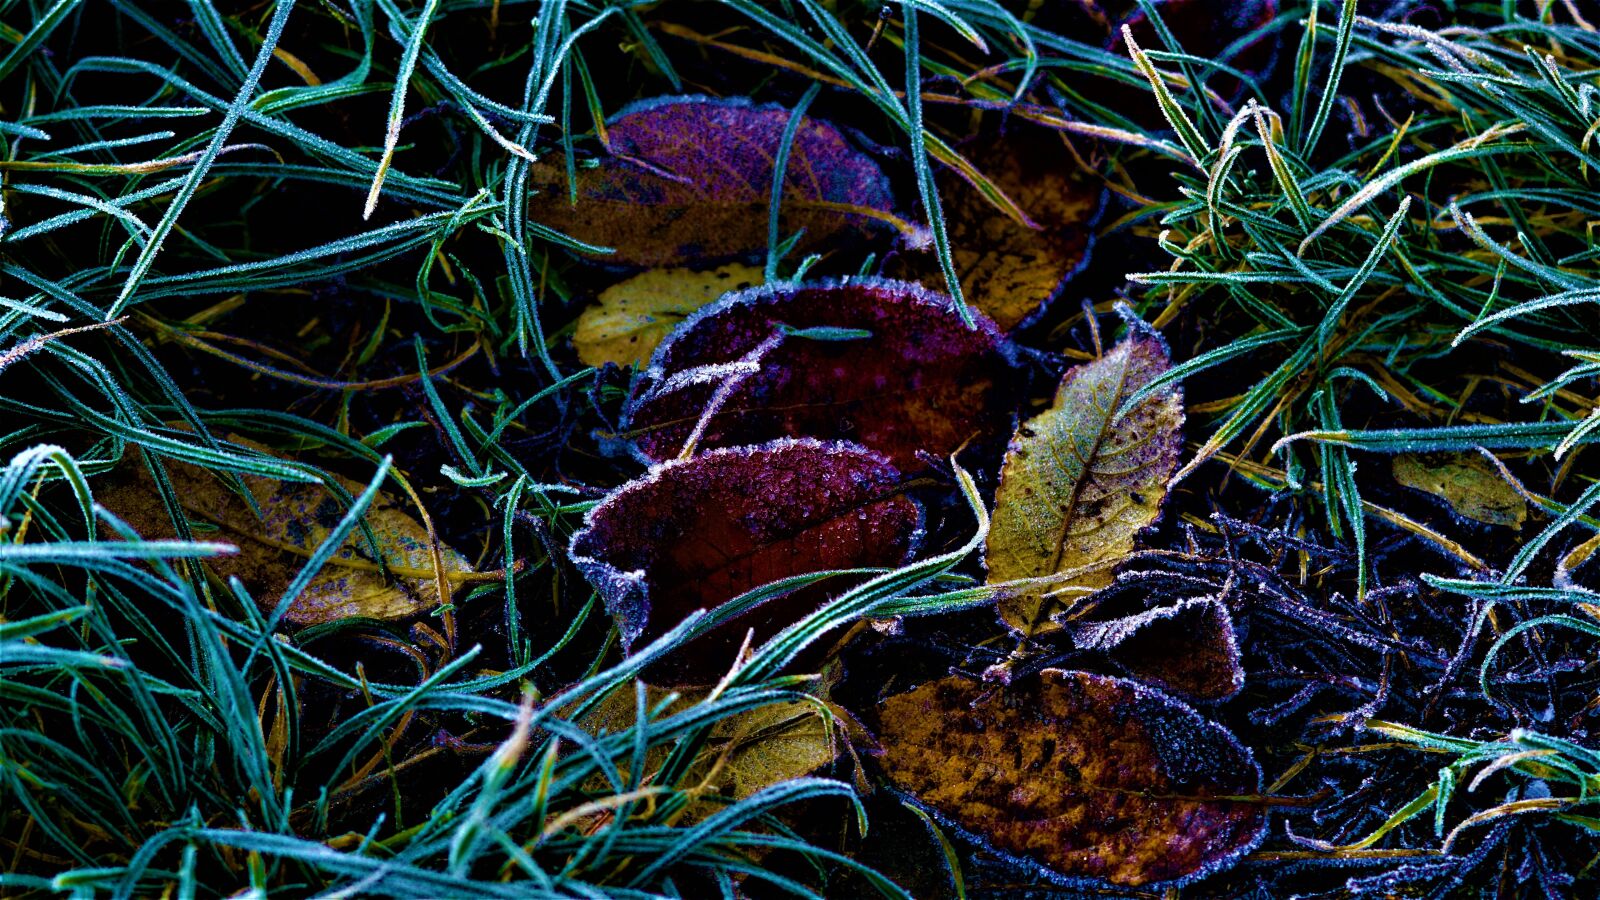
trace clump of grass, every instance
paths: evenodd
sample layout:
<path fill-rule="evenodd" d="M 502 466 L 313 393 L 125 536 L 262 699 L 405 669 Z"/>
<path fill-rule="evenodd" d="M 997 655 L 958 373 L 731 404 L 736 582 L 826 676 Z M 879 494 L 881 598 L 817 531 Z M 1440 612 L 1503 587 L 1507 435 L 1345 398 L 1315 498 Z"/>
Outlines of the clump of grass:
<path fill-rule="evenodd" d="M 1251 388 L 1212 405 L 1218 420 L 1182 475 L 1232 447 L 1243 457 L 1270 445 L 1264 462 L 1281 467 L 1286 484 L 1321 495 L 1330 534 L 1365 548 L 1366 519 L 1352 450 L 1385 453 L 1483 449 L 1547 453 L 1560 465 L 1600 431 L 1594 402 L 1566 389 L 1589 377 L 1597 277 L 1589 181 L 1597 58 L 1595 43 L 1578 24 L 1524 19 L 1463 14 L 1462 26 L 1439 32 L 1363 17 L 1347 2 L 1335 21 L 1313 5 L 1293 73 L 1289 109 L 1281 115 L 1266 95 L 1246 97 L 1234 117 L 1207 130 L 1195 110 L 1199 84 L 1177 95 L 1154 65 L 1185 57 L 1152 51 L 1135 53 L 1182 140 L 1188 165 L 1176 174 L 1181 199 L 1154 206 L 1173 263 L 1168 270 L 1134 275 L 1158 324 L 1189 312 L 1225 324 L 1228 337 L 1181 368 L 1185 378 L 1211 367 L 1267 363 Z M 1520 395 L 1512 408 L 1493 408 L 1481 389 L 1499 381 Z"/>
<path fill-rule="evenodd" d="M 10 8 L 1 65 L 6 207 L 0 334 L 17 342 L 0 359 L 0 447 L 12 460 L 0 475 L 0 835 L 5 893 L 224 894 L 240 890 L 402 895 L 643 896 L 731 889 L 734 878 L 805 891 L 765 860 L 800 859 L 813 870 L 854 871 L 881 893 L 904 896 L 889 880 L 793 832 L 774 812 L 831 796 L 842 813 L 860 805 L 848 784 L 820 777 L 788 781 L 683 821 L 686 808 L 717 803 L 694 773 L 716 721 L 809 696 L 809 680 L 777 673 L 800 648 L 863 614 L 940 609 L 912 596 L 966 554 L 945 555 L 881 577 L 785 632 L 710 697 L 677 711 L 639 699 L 632 726 L 596 735 L 575 723 L 659 656 L 731 613 L 687 620 L 651 648 L 619 662 L 590 592 L 557 550 L 595 495 L 560 475 L 560 454 L 597 383 L 594 371 L 552 357 L 567 288 L 561 250 L 578 244 L 528 218 L 527 168 L 536 154 L 565 149 L 633 91 L 682 90 L 682 82 L 637 5 L 358 2 L 225 9 L 200 1 L 179 21 L 144 3 L 94 13 L 72 2 Z M 406 492 L 474 492 L 473 531 L 488 531 L 510 577 L 479 587 L 407 634 L 357 621 L 276 636 L 277 618 L 342 541 L 385 481 Z M 236 488 L 243 477 L 322 482 L 349 504 L 339 528 L 319 547 L 283 597 L 251 598 L 244 585 L 211 580 L 196 562 L 230 550 L 187 514 L 164 472 L 174 461 L 203 468 Z M 929 190 L 928 162 L 917 108 L 824 7 L 731 3 L 716 14 L 736 13 L 871 100 L 911 147 L 918 184 Z M 94 502 L 96 483 L 133 464 L 149 467 L 178 539 L 146 542 Z M 997 5 L 967 3 L 927 10 L 972 39 L 1025 31 Z M 227 439 L 244 432 L 304 461 L 264 455 Z M 621 34 L 630 45 L 619 61 L 590 62 Z M 336 469 L 369 482 L 360 497 L 340 489 Z M 904 71 L 919 77 L 914 22 Z M 460 516 L 427 529 L 464 535 Z M 597 79 L 600 65 L 628 74 Z"/>
<path fill-rule="evenodd" d="M 1592 854 L 1593 842 L 1554 850 L 1537 829 L 1595 830 L 1590 715 L 1595 601 L 1583 582 L 1600 494 L 1588 446 L 1600 438 L 1600 252 L 1594 248 L 1600 43 L 1570 5 L 1459 5 L 1448 28 L 1362 18 L 1354 1 L 1283 9 L 1262 33 L 1301 38 L 1267 80 L 1185 52 L 1148 3 L 1157 39 L 1120 56 L 1101 42 L 1034 23 L 1046 5 L 336 1 L 225 9 L 197 0 L 180 21 L 155 4 L 117 3 L 114 14 L 70 2 L 13 5 L 0 13 L 0 884 L 7 893 L 700 896 L 740 881 L 804 895 L 846 874 L 889 896 L 904 890 L 849 856 L 802 835 L 781 813 L 815 799 L 858 819 L 854 786 L 818 776 L 779 784 L 686 822 L 684 811 L 707 800 L 695 769 L 717 720 L 811 695 L 782 665 L 806 645 L 864 617 L 967 610 L 986 601 L 957 568 L 982 543 L 983 502 L 962 482 L 979 526 L 927 561 L 879 575 L 761 648 L 718 692 L 683 709 L 633 698 L 632 726 L 591 734 L 577 719 L 635 687 L 634 675 L 658 656 L 761 597 L 745 596 L 621 661 L 598 601 L 562 557 L 566 538 L 602 490 L 626 477 L 591 437 L 627 386 L 615 374 L 578 367 L 562 348 L 587 271 L 564 251 L 591 250 L 542 225 L 528 211 L 532 158 L 558 151 L 575 168 L 588 135 L 634 95 L 682 92 L 707 68 L 694 58 L 752 63 L 795 99 L 866 111 L 859 124 L 902 168 L 950 290 L 960 292 L 933 177 L 935 165 L 960 169 L 1002 209 L 1009 201 L 961 156 L 944 116 L 1012 116 L 1062 131 L 1106 176 L 1120 213 L 1107 230 L 1155 238 L 1134 299 L 1148 320 L 1178 336 L 1192 422 L 1204 423 L 1187 487 L 1222 470 L 1267 490 L 1283 530 L 1195 510 L 1236 510 L 1238 496 L 1215 490 L 1189 511 L 1188 551 L 1171 577 L 1227 592 L 1245 581 L 1312 639 L 1256 634 L 1247 652 L 1271 674 L 1219 713 L 1269 757 L 1289 754 L 1272 794 L 1310 770 L 1354 798 L 1273 798 L 1290 809 L 1310 808 L 1321 838 L 1277 843 L 1246 861 L 1285 883 L 1317 864 L 1389 867 L 1373 877 L 1434 878 L 1405 868 L 1418 855 L 1440 856 L 1456 885 L 1525 827 L 1528 857 Z M 472 548 L 501 581 L 478 584 L 406 632 L 365 621 L 333 624 L 281 639 L 280 612 L 359 521 L 379 484 L 393 484 L 434 511 L 429 537 Z M 207 577 L 204 558 L 227 551 L 176 497 L 165 468 L 175 461 L 212 471 L 226 485 L 247 477 L 323 482 L 348 504 L 339 526 L 283 597 L 251 598 L 245 586 Z M 1466 533 L 1426 526 L 1382 480 L 1379 453 L 1485 450 L 1548 521 L 1497 556 Z M 124 466 L 146 465 L 178 537 L 147 541 L 95 504 L 96 485 Z M 1324 710 L 1293 728 L 1320 684 L 1356 696 L 1349 712 Z M 772 216 L 768 277 L 814 264 L 788 260 Z M 1150 116 L 1108 98 L 1144 90 Z M 229 440 L 238 432 L 282 451 L 271 457 Z M 1510 785 L 1499 803 L 1458 785 Z M 982 868 L 939 837 L 942 858 Z M 1435 572 L 1398 551 L 1424 545 Z M 360 477 L 365 493 L 344 492 L 336 475 Z"/>

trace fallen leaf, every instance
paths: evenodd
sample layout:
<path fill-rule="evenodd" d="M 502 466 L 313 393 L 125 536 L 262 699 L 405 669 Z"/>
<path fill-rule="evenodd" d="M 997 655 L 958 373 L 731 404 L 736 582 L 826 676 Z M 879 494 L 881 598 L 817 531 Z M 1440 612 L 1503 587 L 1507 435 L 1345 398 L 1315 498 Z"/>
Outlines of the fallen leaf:
<path fill-rule="evenodd" d="M 641 390 L 629 404 L 626 425 L 643 453 L 656 460 L 678 457 L 705 418 L 694 448 L 752 444 L 787 435 L 849 440 L 880 452 L 908 471 L 922 466 L 920 451 L 942 459 L 968 442 L 1003 433 L 1010 420 L 1015 372 L 1006 341 L 985 317 L 971 329 L 962 323 L 948 298 L 908 283 L 854 278 L 837 284 L 759 287 L 728 295 L 692 316 L 656 350 Z"/>
<path fill-rule="evenodd" d="M 1244 676 L 1231 616 L 1225 603 L 1213 598 L 1192 598 L 1144 612 L 1105 621 L 1074 623 L 1073 636 L 1077 648 L 1102 651 L 1123 666 L 1132 677 L 1194 702 L 1220 702 L 1234 696 L 1243 685 Z"/>
<path fill-rule="evenodd" d="M 529 186 L 540 191 L 528 211 L 533 220 L 585 242 L 615 250 L 594 258 L 619 265 L 656 267 L 754 258 L 766 250 L 774 161 L 792 111 L 779 106 L 704 97 L 666 97 L 634 104 L 609 121 L 606 130 L 610 154 L 595 167 L 577 167 L 577 203 L 570 204 L 565 162 L 557 155 L 530 168 Z M 795 134 L 785 172 L 779 225 L 785 237 L 803 228 L 799 251 L 868 237 L 893 218 L 889 181 L 875 162 L 855 148 L 832 125 L 807 116 Z"/>
<path fill-rule="evenodd" d="M 720 721 L 711 734 L 715 756 L 702 757 L 706 768 L 701 776 L 706 784 L 717 787 L 724 795 L 736 800 L 748 798 L 767 786 L 815 772 L 835 759 L 835 735 L 826 716 L 813 704 L 799 701 L 767 705 Z"/>
<path fill-rule="evenodd" d="M 1067 879 L 1096 881 L 1122 887 L 1181 884 L 1227 866 L 1256 845 L 1266 829 L 1264 806 L 1235 798 L 1260 792 L 1260 769 L 1231 733 L 1176 700 L 1133 682 L 1094 674 L 1047 669 L 1036 679 L 1015 682 L 1003 689 L 951 676 L 884 700 L 876 712 L 884 768 L 890 779 L 952 827 L 1002 853 L 1028 859 Z"/>
<path fill-rule="evenodd" d="M 608 362 L 623 366 L 640 366 L 648 360 L 658 345 L 688 315 L 727 293 L 763 283 L 763 270 L 735 262 L 706 272 L 684 268 L 654 269 L 639 273 L 602 291 L 594 304 L 585 309 L 577 321 L 574 344 L 584 365 L 599 366 Z"/>
<path fill-rule="evenodd" d="M 896 566 L 908 559 L 920 534 L 920 509 L 902 493 L 902 476 L 884 457 L 851 444 L 784 439 L 761 446 L 726 449 L 655 467 L 648 474 L 619 488 L 592 510 L 571 544 L 572 559 L 601 593 L 628 649 L 656 639 L 696 609 L 711 609 L 750 590 L 787 577 L 834 569 Z M 646 671 L 648 682 L 669 685 L 713 684 L 730 669 L 747 630 L 753 628 L 757 645 L 849 586 L 849 579 L 832 579 L 768 601 L 681 647 Z"/>
<path fill-rule="evenodd" d="M 987 543 L 988 582 L 992 583 L 1049 576 L 1119 559 L 1132 552 L 1136 535 L 1157 519 L 1181 446 L 1182 405 L 1179 390 L 1171 385 L 1149 395 L 1124 416 L 1117 413 L 1127 399 L 1171 366 L 1163 340 L 1152 332 L 1138 331 L 1098 359 L 1067 371 L 1050 409 L 1019 427 L 1006 454 Z M 1106 566 L 1046 587 L 1005 594 L 998 607 L 1005 623 L 1028 635 L 1060 628 L 1049 616 L 1059 603 L 1048 592 L 1069 588 L 1081 595 L 1109 585 L 1113 576 Z"/>
<path fill-rule="evenodd" d="M 992 318 L 1000 329 L 1010 331 L 1044 309 L 1086 259 L 1091 239 L 1090 225 L 1100 205 L 1101 187 L 1077 172 L 1071 155 L 1056 134 L 1018 124 L 1002 135 L 964 153 L 1041 228 L 1034 230 L 1016 222 L 968 182 L 951 171 L 941 173 L 941 191 L 954 263 L 967 301 Z M 943 284 L 936 257 L 930 252 L 904 252 L 891 258 L 884 274 L 931 284 Z"/>
<path fill-rule="evenodd" d="M 1527 516 L 1527 501 L 1490 461 L 1476 453 L 1429 453 L 1425 454 L 1399 454 L 1392 459 L 1392 471 L 1396 481 L 1405 486 L 1423 491 L 1443 500 L 1459 515 L 1480 522 L 1520 529 Z"/>
<path fill-rule="evenodd" d="M 220 578 L 239 577 L 265 612 L 273 609 L 300 568 L 346 514 L 348 508 L 323 485 L 287 482 L 247 475 L 241 477 L 262 515 L 258 520 L 247 501 L 214 472 L 171 459 L 164 461 L 177 498 L 192 522 L 219 530 L 214 536 L 238 544 L 238 554 L 210 558 L 205 562 Z M 321 624 L 351 617 L 398 620 L 429 613 L 441 605 L 427 533 L 395 496 L 380 491 L 364 516 L 390 575 L 384 574 L 360 530 L 356 529 L 284 613 L 284 620 L 297 625 Z M 171 538 L 176 536 L 146 467 L 127 464 L 108 482 L 96 485 L 96 499 L 147 539 Z M 471 563 L 455 550 L 440 546 L 447 577 L 471 573 Z M 340 484 L 354 496 L 365 489 L 365 485 L 341 477 Z M 266 453 L 266 448 L 230 434 L 228 441 Z"/>
<path fill-rule="evenodd" d="M 797 700 L 769 704 L 716 719 L 701 750 L 678 784 L 738 802 L 771 785 L 810 774 L 834 762 L 842 743 L 839 729 L 815 703 Z M 625 687 L 612 691 L 602 702 L 576 722 L 591 735 L 621 733 L 637 723 L 636 697 L 633 689 Z M 658 719 L 685 711 L 706 699 L 708 690 L 675 691 L 646 684 L 646 708 L 653 710 L 670 696 L 676 697 L 659 714 Z M 674 749 L 672 744 L 658 744 L 648 749 L 644 765 L 645 783 L 651 783 Z M 696 822 L 724 807 L 720 802 L 698 800 L 687 805 L 677 825 Z M 592 792 L 606 791 L 610 781 L 598 775 L 585 788 Z M 617 773 L 625 779 L 630 775 L 624 768 Z M 624 765 L 632 765 L 631 758 L 624 757 Z"/>

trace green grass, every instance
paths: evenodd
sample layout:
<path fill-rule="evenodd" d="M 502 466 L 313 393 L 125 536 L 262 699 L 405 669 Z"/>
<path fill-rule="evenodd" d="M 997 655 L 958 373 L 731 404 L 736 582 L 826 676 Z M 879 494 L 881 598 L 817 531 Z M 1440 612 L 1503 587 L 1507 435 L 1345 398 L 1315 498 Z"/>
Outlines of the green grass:
<path fill-rule="evenodd" d="M 782 782 L 687 825 L 681 813 L 701 797 L 690 771 L 717 720 L 810 695 L 811 681 L 781 672 L 803 648 L 866 616 L 943 614 L 989 602 L 964 574 L 988 524 L 971 482 L 966 543 L 863 583 L 766 645 L 715 695 L 676 712 L 638 700 L 633 728 L 595 736 L 572 721 L 622 690 L 651 659 L 798 579 L 733 601 L 622 660 L 596 600 L 560 557 L 566 539 L 612 475 L 586 440 L 623 388 L 559 354 L 574 315 L 575 243 L 528 212 L 528 158 L 587 144 L 614 104 L 602 74 L 648 95 L 691 90 L 658 26 L 692 4 L 430 0 L 219 6 L 195 0 L 181 26 L 158 4 L 60 1 L 0 4 L 0 162 L 7 216 L 0 242 L 0 506 L 0 894 L 338 894 L 686 897 L 744 876 L 802 896 L 819 889 L 794 874 L 855 870 L 889 897 L 905 892 L 839 851 L 804 838 L 779 813 L 815 800 L 860 817 L 855 786 L 825 777 Z M 1189 480 L 1237 474 L 1296 503 L 1326 537 L 1358 553 L 1356 593 L 1395 575 L 1367 563 L 1376 530 L 1392 528 L 1370 498 L 1383 453 L 1486 449 L 1506 460 L 1548 518 L 1503 566 L 1465 564 L 1428 584 L 1471 605 L 1483 694 L 1523 633 L 1595 636 L 1559 552 L 1599 532 L 1600 481 L 1588 445 L 1600 440 L 1599 202 L 1600 40 L 1550 3 L 1541 21 L 1499 4 L 1459 4 L 1462 27 L 1435 33 L 1357 21 L 1355 3 L 1322 4 L 1300 40 L 1304 9 L 1284 9 L 1273 26 L 1287 35 L 1279 90 L 1219 107 L 1203 91 L 1232 77 L 1216 63 L 1162 43 L 1125 58 L 980 0 L 898 4 L 874 47 L 875 4 L 725 0 L 714 15 L 872 111 L 871 136 L 896 149 L 951 290 L 959 291 L 933 173 L 960 160 L 941 116 L 953 107 L 994 108 L 1102 140 L 1107 177 L 1127 198 L 1116 224 L 1160 240 L 1173 265 L 1133 275 L 1136 309 L 1160 328 L 1199 323 L 1174 372 L 1206 406 L 1191 415 Z M 360 624 L 282 638 L 243 585 L 208 579 L 196 561 L 228 550 L 188 520 L 165 472 L 175 462 L 238 476 L 325 483 L 348 502 L 347 514 L 274 607 L 279 615 L 351 531 L 379 486 L 416 496 L 475 491 L 453 527 L 480 537 L 484 565 L 513 575 L 473 588 L 427 625 L 450 639 L 436 652 L 414 634 L 370 633 L 396 651 L 367 670 L 348 649 Z M 1384 813 L 1379 838 L 1431 813 L 1441 841 L 1459 780 L 1480 763 L 1571 789 L 1566 804 L 1530 811 L 1591 832 L 1600 765 L 1583 744 L 1527 729 L 1467 740 L 1409 723 L 1373 722 L 1383 737 L 1452 759 L 1417 799 Z M 179 538 L 145 542 L 94 501 L 98 482 L 132 465 L 148 466 Z M 316 316 L 334 333 L 315 370 L 264 353 L 247 324 Z M 420 434 L 439 435 L 440 474 L 396 465 Z M 785 259 L 774 215 L 767 271 L 792 275 L 812 262 Z M 448 755 L 418 736 L 423 720 L 477 751 Z M 310 707 L 335 695 L 363 698 L 336 721 Z M 209 329 L 219 309 L 256 315 L 234 334 Z M 228 440 L 236 432 L 306 461 L 287 462 Z M 1143 91 L 1139 111 L 1098 100 L 1110 90 Z M 1531 812 L 1487 805 L 1470 826 Z M 456 646 L 457 620 L 493 622 Z M 516 35 L 481 49 L 487 21 Z M 369 485 L 357 496 L 338 488 L 341 472 Z M 647 781 L 652 750 L 669 760 Z"/>

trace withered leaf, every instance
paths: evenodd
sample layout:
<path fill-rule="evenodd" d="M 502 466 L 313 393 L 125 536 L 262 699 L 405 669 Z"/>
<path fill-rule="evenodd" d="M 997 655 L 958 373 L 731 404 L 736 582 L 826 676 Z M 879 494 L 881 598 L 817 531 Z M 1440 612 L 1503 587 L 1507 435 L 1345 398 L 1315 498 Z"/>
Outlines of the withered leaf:
<path fill-rule="evenodd" d="M 624 366 L 639 366 L 648 360 L 661 341 L 687 316 L 727 293 L 763 283 L 762 269 L 733 262 L 705 272 L 684 268 L 655 269 L 636 274 L 602 291 L 594 304 L 585 309 L 577 321 L 574 343 L 581 361 L 593 367 L 609 362 Z"/>
<path fill-rule="evenodd" d="M 787 577 L 827 570 L 900 565 L 909 557 L 920 534 L 920 508 L 902 493 L 902 475 L 882 456 L 851 444 L 785 439 L 757 447 L 730 448 L 655 467 L 647 475 L 623 486 L 592 510 L 571 544 L 572 559 L 600 592 L 617 621 L 625 647 L 649 642 L 674 626 L 693 610 L 711 609 L 750 590 Z M 646 671 L 647 681 L 668 685 L 713 684 L 730 669 L 747 629 L 754 629 L 757 644 L 808 613 L 850 584 L 847 579 L 831 579 L 766 602 L 682 647 Z"/>
<path fill-rule="evenodd" d="M 258 520 L 245 499 L 235 493 L 216 473 L 172 459 L 165 464 L 179 502 L 192 523 L 218 528 L 217 537 L 237 544 L 239 553 L 205 561 L 220 578 L 238 577 L 265 611 L 273 608 L 302 566 L 348 511 L 323 485 L 286 482 L 250 475 L 241 476 L 262 514 Z M 353 617 L 396 620 L 427 614 L 441 605 L 427 531 L 407 512 L 405 503 L 387 492 L 379 492 L 364 516 L 389 574 L 385 574 L 360 530 L 356 529 L 288 609 L 283 620 L 298 625 L 320 624 Z M 176 532 L 159 502 L 154 483 L 145 467 L 129 462 L 110 482 L 97 486 L 97 499 L 147 538 L 173 538 Z M 447 578 L 472 572 L 471 562 L 452 548 L 440 546 Z M 366 486 L 341 477 L 343 488 L 358 495 Z M 265 452 L 267 448 L 231 435 L 229 441 Z"/>
<path fill-rule="evenodd" d="M 610 154 L 595 167 L 577 168 L 577 204 L 570 204 L 565 164 L 557 156 L 530 168 L 530 186 L 540 191 L 528 210 L 533 220 L 591 244 L 615 250 L 596 259 L 621 265 L 653 267 L 749 259 L 765 251 L 774 163 L 791 111 L 780 106 L 693 96 L 660 98 L 635 104 L 611 119 L 606 128 Z M 887 179 L 877 164 L 852 146 L 835 127 L 807 116 L 793 138 L 784 178 L 779 225 L 786 235 L 805 229 L 799 247 L 803 251 L 828 243 L 868 237 L 891 218 L 892 198 Z"/>
<path fill-rule="evenodd" d="M 796 700 L 765 705 L 716 720 L 701 751 L 681 781 L 683 786 L 700 788 L 734 800 L 742 800 L 771 785 L 816 772 L 834 761 L 844 739 L 826 713 L 810 702 Z M 615 690 L 577 723 L 591 734 L 616 733 L 635 726 L 637 710 L 634 690 L 626 687 Z M 670 693 L 678 695 L 659 715 L 668 716 L 687 710 L 707 697 L 707 690 L 674 691 L 646 685 L 646 709 L 654 710 Z M 659 744 L 648 749 L 644 767 L 648 784 L 672 751 L 672 745 Z M 724 807 L 718 802 L 702 801 L 689 804 L 678 824 L 697 821 Z M 602 791 L 609 782 L 598 774 L 587 788 Z"/>
<path fill-rule="evenodd" d="M 1130 681 L 1088 673 L 1046 669 L 1038 679 L 1019 680 L 1001 690 L 958 677 L 947 677 L 885 700 L 876 711 L 883 766 L 892 781 L 954 827 L 1008 855 L 1029 859 L 1068 879 L 1097 881 L 1123 887 L 1183 883 L 1228 865 L 1257 844 L 1267 825 L 1263 805 L 1235 798 L 1260 792 L 1260 769 L 1231 733 L 1176 700 Z"/>
<path fill-rule="evenodd" d="M 955 268 L 967 300 L 990 317 L 1003 330 L 1013 329 L 1043 309 L 1087 258 L 1092 222 L 1100 203 L 1101 188 L 1079 172 L 1071 155 L 1056 134 L 1018 124 L 1005 134 L 963 152 L 1040 227 L 1036 230 L 1017 223 L 972 185 L 951 171 L 941 172 L 941 190 Z M 932 284 L 943 284 L 936 257 L 930 252 L 897 254 L 886 264 L 885 275 Z"/>
<path fill-rule="evenodd" d="M 1134 677 L 1194 702 L 1219 702 L 1233 696 L 1243 686 L 1244 676 L 1231 614 L 1223 601 L 1203 596 L 1112 620 L 1074 623 L 1073 638 L 1078 648 L 1100 650 L 1118 662 Z"/>
<path fill-rule="evenodd" d="M 1400 454 L 1393 458 L 1392 469 L 1395 479 L 1404 486 L 1424 491 L 1443 500 L 1459 515 L 1480 522 L 1520 529 L 1527 516 L 1527 501 L 1492 463 L 1477 453 L 1429 453 L 1425 454 Z"/>
<path fill-rule="evenodd" d="M 1011 390 L 1016 378 L 1008 346 L 993 324 L 981 316 L 973 329 L 963 325 L 949 298 L 908 283 L 854 278 L 846 282 L 794 287 L 765 286 L 731 294 L 693 315 L 656 350 L 643 387 L 626 410 L 628 430 L 646 455 L 656 460 L 677 457 L 705 417 L 695 449 L 755 443 L 787 435 L 849 440 L 881 452 L 906 470 L 920 467 L 919 450 L 943 458 L 970 441 L 1003 433 L 1011 419 Z"/>
<path fill-rule="evenodd" d="M 1136 534 L 1156 520 L 1181 447 L 1182 403 L 1177 388 L 1169 386 L 1148 396 L 1125 415 L 1117 415 L 1125 400 L 1171 366 L 1165 346 L 1157 334 L 1140 330 L 1097 359 L 1067 371 L 1051 408 L 1019 428 L 1006 454 L 987 543 L 988 581 L 994 583 L 1054 575 L 1122 558 L 1133 550 Z M 1009 626 L 1028 635 L 1061 627 L 1049 618 L 1059 603 L 1047 593 L 1064 589 L 1067 598 L 1100 589 L 1112 581 L 1110 570 L 1104 567 L 1047 587 L 1010 592 L 999 601 L 1000 615 Z"/>

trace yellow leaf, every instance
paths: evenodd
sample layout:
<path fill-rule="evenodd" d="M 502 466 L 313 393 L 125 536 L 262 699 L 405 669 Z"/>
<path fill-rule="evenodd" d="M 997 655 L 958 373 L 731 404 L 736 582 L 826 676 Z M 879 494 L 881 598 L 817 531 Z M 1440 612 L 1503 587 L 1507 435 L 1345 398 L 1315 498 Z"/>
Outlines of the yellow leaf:
<path fill-rule="evenodd" d="M 812 773 L 835 759 L 834 736 L 827 717 L 813 704 L 801 700 L 764 706 L 723 720 L 712 730 L 711 753 L 722 755 L 720 766 L 713 755 L 702 758 L 714 764 L 706 776 L 711 784 L 721 787 L 726 795 L 737 800 L 747 798 L 765 787 Z"/>
<path fill-rule="evenodd" d="M 1035 230 L 1018 223 L 968 181 L 946 175 L 941 186 L 955 270 L 960 276 L 966 300 L 992 318 L 1002 330 L 1014 329 L 1045 305 L 1083 261 L 1089 248 L 1090 224 L 1099 206 L 1100 187 L 1074 172 L 1072 158 L 1058 137 L 1021 126 L 1003 138 L 966 151 L 995 184 L 1040 226 Z M 943 285 L 937 261 L 930 252 L 895 256 L 885 267 L 890 277 L 918 280 L 935 287 Z"/>
<path fill-rule="evenodd" d="M 1050 617 L 1061 601 L 1100 589 L 1111 582 L 1110 566 L 1133 550 L 1136 534 L 1156 520 L 1179 453 L 1183 415 L 1179 392 L 1170 385 L 1148 396 L 1122 417 L 1116 414 L 1127 399 L 1171 366 L 1162 340 L 1154 334 L 1137 334 L 1117 346 L 1100 358 L 1067 371 L 1051 408 L 1019 428 L 1006 454 L 987 546 L 989 584 L 1082 571 L 1058 583 L 1013 591 L 1001 598 L 999 609 L 1006 624 L 1027 635 L 1060 628 Z"/>
<path fill-rule="evenodd" d="M 830 716 L 809 701 L 790 701 L 766 705 L 722 718 L 716 721 L 697 757 L 677 787 L 740 801 L 771 785 L 810 774 L 834 761 L 843 736 L 837 735 Z M 629 686 L 616 689 L 577 723 L 591 734 L 616 733 L 632 727 L 636 720 L 635 693 Z M 679 714 L 706 698 L 708 690 L 683 691 L 660 715 Z M 695 822 L 719 810 L 724 804 L 701 799 L 688 805 L 679 823 Z M 651 747 L 646 756 L 645 781 L 649 785 L 673 746 L 664 744 Z M 653 709 L 670 693 L 667 689 L 646 686 L 646 709 Z M 605 790 L 608 782 L 598 774 L 584 786 L 591 792 Z M 622 765 L 630 765 L 632 760 L 622 759 Z"/>
<path fill-rule="evenodd" d="M 763 283 L 763 270 L 743 264 L 729 264 L 702 273 L 685 268 L 657 269 L 643 272 L 606 289 L 579 317 L 574 340 L 581 362 L 594 367 L 610 361 L 620 366 L 643 366 L 662 339 L 690 314 L 728 292 Z"/>
<path fill-rule="evenodd" d="M 238 577 L 265 612 L 274 609 L 291 580 L 346 513 L 347 507 L 321 484 L 304 484 L 246 475 L 241 478 L 261 512 L 261 517 L 216 473 L 169 459 L 165 464 L 180 505 L 200 537 L 225 540 L 238 545 L 239 553 L 206 561 L 219 578 Z M 318 624 L 356 616 L 385 620 L 403 619 L 429 612 L 440 604 L 427 532 L 393 495 L 380 491 L 365 516 L 385 565 L 381 567 L 358 527 L 285 612 L 284 620 L 296 624 Z M 129 464 L 111 482 L 97 486 L 96 498 L 148 539 L 176 536 L 146 468 Z M 455 550 L 440 546 L 447 579 L 471 573 L 471 563 Z M 340 483 L 354 496 L 366 485 L 340 478 Z M 231 442 L 264 451 L 263 447 L 230 435 Z"/>
<path fill-rule="evenodd" d="M 1457 514 L 1480 522 L 1520 529 L 1527 516 L 1527 501 L 1489 460 L 1476 453 L 1430 453 L 1426 454 L 1402 454 L 1393 458 L 1392 467 L 1394 477 L 1402 485 L 1423 491 L 1444 500 Z"/>

